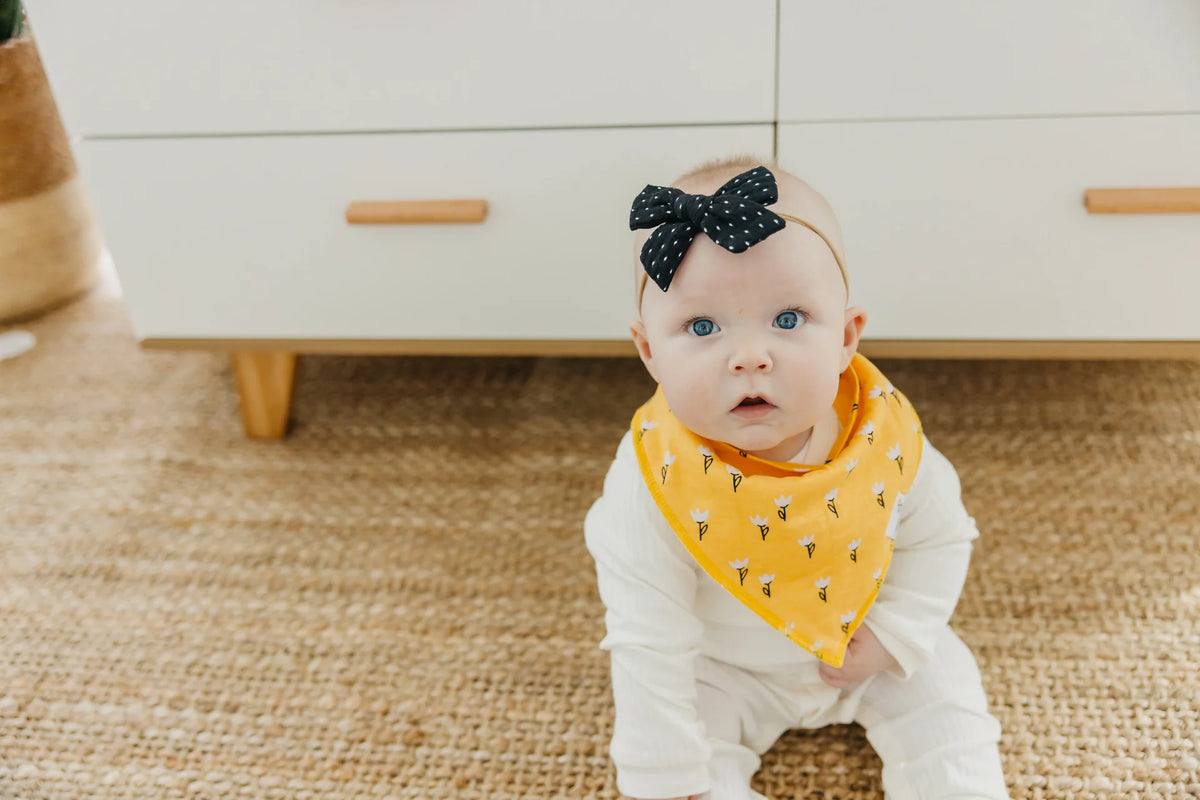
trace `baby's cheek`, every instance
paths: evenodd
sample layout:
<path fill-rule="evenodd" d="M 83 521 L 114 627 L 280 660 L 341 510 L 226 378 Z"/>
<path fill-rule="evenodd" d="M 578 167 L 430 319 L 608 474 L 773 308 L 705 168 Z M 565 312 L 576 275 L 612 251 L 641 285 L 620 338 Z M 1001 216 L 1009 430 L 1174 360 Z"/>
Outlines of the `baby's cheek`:
<path fill-rule="evenodd" d="M 674 403 L 670 403 L 672 411 L 681 424 L 700 435 L 710 438 L 714 435 L 714 431 L 709 430 L 712 414 L 704 407 L 703 392 L 686 392 Z"/>
<path fill-rule="evenodd" d="M 824 407 L 832 405 L 836 398 L 839 382 L 838 364 L 836 360 L 821 358 L 810 355 L 807 362 L 803 365 L 801 381 L 805 393 L 817 406 Z"/>

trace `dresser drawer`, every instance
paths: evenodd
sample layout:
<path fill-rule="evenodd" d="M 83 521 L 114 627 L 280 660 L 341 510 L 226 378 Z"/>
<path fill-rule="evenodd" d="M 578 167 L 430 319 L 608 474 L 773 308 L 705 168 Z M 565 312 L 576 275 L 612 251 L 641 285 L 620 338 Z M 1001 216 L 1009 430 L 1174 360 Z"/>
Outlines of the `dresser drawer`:
<path fill-rule="evenodd" d="M 825 3 L 814 0 L 782 0 L 780 11 L 779 118 L 786 121 L 1174 112 L 1200 112 L 1200 3 L 1173 0 L 1094 0 L 1086 3 L 1016 0 L 1000 3 L 964 3 L 953 0 L 922 0 L 916 3 Z"/>
<path fill-rule="evenodd" d="M 1142 117 L 802 124 L 780 126 L 779 157 L 784 165 L 813 182 L 829 199 L 843 223 L 853 299 L 869 309 L 867 337 L 909 339 L 1200 340 L 1200 269 L 1200 214 L 1088 215 L 1081 201 L 1087 188 L 1200 186 L 1200 115 Z"/>
<path fill-rule="evenodd" d="M 664 183 L 698 162 L 736 152 L 771 153 L 771 125 L 667 128 L 83 141 L 79 149 L 81 167 L 116 264 L 135 327 L 142 338 L 625 339 L 633 316 L 634 251 L 627 220 L 632 199 L 648 183 Z M 484 198 L 489 205 L 485 221 L 474 224 L 348 225 L 344 213 L 352 201 Z"/>
<path fill-rule="evenodd" d="M 150 0 L 98 3 L 93 0 L 33 0 L 30 14 L 69 130 L 82 137 L 186 133 L 311 132 L 745 122 L 770 122 L 774 114 L 775 1 L 757 0 L 733 4 L 706 0 L 566 2 L 562 0 L 403 2 L 316 0 L 262 0 L 239 4 L 185 3 Z"/>

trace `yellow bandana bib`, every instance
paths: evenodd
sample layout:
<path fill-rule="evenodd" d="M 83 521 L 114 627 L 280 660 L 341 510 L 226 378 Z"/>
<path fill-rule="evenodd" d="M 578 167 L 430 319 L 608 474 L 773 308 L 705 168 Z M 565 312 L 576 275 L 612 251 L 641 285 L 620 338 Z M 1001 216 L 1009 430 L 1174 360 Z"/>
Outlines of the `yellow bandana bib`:
<path fill-rule="evenodd" d="M 703 439 L 684 427 L 671 413 L 661 389 L 633 416 L 632 433 L 643 479 L 672 529 L 707 573 L 763 619 L 830 666 L 841 667 L 847 643 L 875 599 L 890 563 L 900 508 L 916 472 L 923 448 L 919 418 L 908 402 L 867 358 L 857 354 L 840 378 L 835 408 L 842 429 L 825 465 L 805 465 L 760 459 L 720 442 Z"/>

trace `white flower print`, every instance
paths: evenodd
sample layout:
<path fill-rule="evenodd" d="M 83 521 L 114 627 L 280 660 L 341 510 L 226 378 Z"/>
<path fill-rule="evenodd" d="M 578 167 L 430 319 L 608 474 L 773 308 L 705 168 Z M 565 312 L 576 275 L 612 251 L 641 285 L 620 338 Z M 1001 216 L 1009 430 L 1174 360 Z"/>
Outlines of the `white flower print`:
<path fill-rule="evenodd" d="M 797 541 L 802 546 L 806 548 L 808 555 L 811 559 L 815 550 L 815 537 L 811 534 Z"/>
<path fill-rule="evenodd" d="M 831 581 L 831 577 L 824 577 L 816 580 L 815 584 L 819 591 L 818 593 L 821 600 L 827 602 L 827 593 L 826 591 Z"/>
<path fill-rule="evenodd" d="M 641 422 L 639 434 L 639 440 L 644 438 L 645 433 L 657 427 L 659 423 L 646 419 Z"/>
<path fill-rule="evenodd" d="M 850 459 L 847 464 L 846 467 L 847 474 L 850 474 L 857 465 L 859 460 L 855 459 Z"/>
<path fill-rule="evenodd" d="M 749 558 L 747 557 L 742 559 L 729 562 L 731 567 L 738 571 L 739 575 L 739 581 L 740 585 L 744 585 L 744 579 L 748 573 Z"/>
<path fill-rule="evenodd" d="M 823 646 L 823 640 L 817 640 L 812 643 L 812 650 L 813 654 L 819 658 L 821 654 L 821 650 Z"/>
<path fill-rule="evenodd" d="M 698 447 L 698 448 L 704 462 L 704 473 L 706 474 L 713 461 L 714 455 L 713 451 L 702 445 Z"/>
<path fill-rule="evenodd" d="M 875 570 L 872 576 L 876 583 L 878 589 L 881 585 L 882 567 Z"/>
<path fill-rule="evenodd" d="M 890 397 L 894 397 L 899 405 L 901 399 L 896 395 L 896 391 L 893 385 L 890 382 L 885 385 L 885 393 Z"/>
<path fill-rule="evenodd" d="M 873 484 L 872 489 L 873 493 L 877 496 L 876 499 L 877 503 L 882 507 L 886 507 L 885 501 L 883 495 L 885 485 L 882 481 Z"/>
<path fill-rule="evenodd" d="M 876 383 L 868 394 L 868 398 L 873 399 L 881 398 L 883 395 L 883 390 Z"/>
<path fill-rule="evenodd" d="M 763 584 L 762 591 L 768 598 L 771 596 L 770 589 L 770 584 L 776 578 L 775 574 L 765 574 L 758 577 L 759 582 Z"/>
<path fill-rule="evenodd" d="M 690 510 L 690 515 L 694 522 L 698 523 L 699 539 L 702 540 L 703 536 L 708 530 L 707 520 L 709 515 L 708 509 L 702 511 L 698 510 Z"/>
<path fill-rule="evenodd" d="M 769 517 L 750 516 L 750 522 L 759 528 L 762 538 L 764 541 L 769 531 L 769 525 L 768 527 Z"/>
<path fill-rule="evenodd" d="M 742 473 L 735 467 L 731 465 L 726 465 L 726 468 L 732 479 L 733 487 L 733 491 L 736 492 L 742 481 L 743 477 Z"/>
<path fill-rule="evenodd" d="M 856 611 L 851 610 L 839 616 L 842 623 L 842 629 L 844 633 L 848 633 L 849 624 L 858 616 Z"/>
<path fill-rule="evenodd" d="M 848 545 L 851 561 L 857 563 L 857 550 L 861 543 L 861 538 L 850 541 Z"/>
<path fill-rule="evenodd" d="M 868 420 L 860 430 L 859 435 L 866 436 L 869 444 L 873 443 L 874 428 L 873 421 Z"/>
<path fill-rule="evenodd" d="M 669 450 L 664 452 L 664 463 L 661 469 L 662 481 L 665 483 L 670 466 L 675 462 L 676 458 Z"/>
<path fill-rule="evenodd" d="M 784 634 L 786 636 L 790 637 L 794 631 L 795 625 L 794 621 L 789 621 L 783 626 L 782 626 L 781 630 Z"/>
<path fill-rule="evenodd" d="M 781 520 L 786 521 L 786 511 L 792 500 L 792 496 L 782 496 L 773 499 L 778 509 L 777 513 Z"/>
<path fill-rule="evenodd" d="M 824 496 L 827 503 L 827 508 L 837 517 L 839 516 L 835 501 L 839 490 L 835 488 Z"/>
<path fill-rule="evenodd" d="M 897 443 L 887 450 L 887 457 L 892 460 L 897 462 L 901 474 L 903 474 L 903 458 L 901 454 L 901 448 L 899 443 Z"/>

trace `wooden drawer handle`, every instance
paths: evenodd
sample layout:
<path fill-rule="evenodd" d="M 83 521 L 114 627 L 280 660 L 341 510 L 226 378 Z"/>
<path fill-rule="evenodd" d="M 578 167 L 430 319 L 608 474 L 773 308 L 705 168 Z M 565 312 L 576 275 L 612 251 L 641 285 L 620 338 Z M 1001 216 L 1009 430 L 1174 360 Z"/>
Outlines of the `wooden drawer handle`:
<path fill-rule="evenodd" d="M 1148 214 L 1171 213 L 1200 213 L 1200 187 L 1171 187 L 1169 188 L 1101 188 L 1087 189 L 1084 194 L 1084 205 L 1090 214 Z"/>
<path fill-rule="evenodd" d="M 438 223 L 480 223 L 485 219 L 487 211 L 487 201 L 483 199 L 460 199 L 456 200 L 376 201 L 355 201 L 350 203 L 345 212 L 346 221 L 350 224 L 415 224 Z"/>

